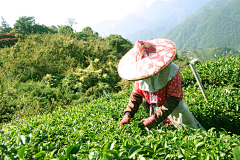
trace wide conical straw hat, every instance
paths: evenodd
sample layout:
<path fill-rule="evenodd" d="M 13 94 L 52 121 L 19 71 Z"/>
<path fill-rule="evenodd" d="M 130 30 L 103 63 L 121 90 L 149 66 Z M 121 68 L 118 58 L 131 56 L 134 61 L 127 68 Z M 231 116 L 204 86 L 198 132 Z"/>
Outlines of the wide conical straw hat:
<path fill-rule="evenodd" d="M 120 77 L 127 80 L 138 80 L 147 78 L 161 71 L 167 67 L 173 60 L 175 57 L 177 53 L 177 49 L 175 44 L 170 40 L 166 39 L 152 39 L 154 40 L 144 41 L 137 41 L 132 49 L 125 54 L 120 61 L 118 67 L 118 72 Z"/>

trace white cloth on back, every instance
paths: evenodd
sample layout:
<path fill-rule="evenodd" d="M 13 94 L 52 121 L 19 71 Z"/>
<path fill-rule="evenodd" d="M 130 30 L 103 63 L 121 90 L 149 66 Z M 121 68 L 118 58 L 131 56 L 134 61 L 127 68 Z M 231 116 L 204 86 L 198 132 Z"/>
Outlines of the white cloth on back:
<path fill-rule="evenodd" d="M 151 93 L 155 93 L 156 92 L 160 89 L 164 88 L 167 84 L 177 73 L 179 69 L 179 68 L 176 64 L 172 62 L 171 64 L 162 71 L 146 79 L 140 80 L 139 81 L 139 89 L 142 90 L 147 91 Z"/>

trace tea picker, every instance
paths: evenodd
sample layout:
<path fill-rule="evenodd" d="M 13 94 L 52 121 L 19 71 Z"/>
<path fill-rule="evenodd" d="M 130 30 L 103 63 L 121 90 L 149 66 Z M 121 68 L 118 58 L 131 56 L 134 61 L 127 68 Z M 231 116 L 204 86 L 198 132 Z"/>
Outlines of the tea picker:
<path fill-rule="evenodd" d="M 189 110 L 183 98 L 183 93 L 181 85 L 181 77 L 180 73 L 179 68 L 176 64 L 172 62 L 177 54 L 177 49 L 175 44 L 171 40 L 165 39 L 155 39 L 147 41 L 137 41 L 132 49 L 127 52 L 122 58 L 119 63 L 118 68 L 118 72 L 120 77 L 127 80 L 134 81 L 134 86 L 127 106 L 124 112 L 124 116 L 120 122 L 119 125 L 130 124 L 131 120 L 137 112 L 141 103 L 144 106 L 145 110 L 149 113 L 149 117 L 142 120 L 143 128 L 146 127 L 149 129 L 156 125 L 165 123 L 172 124 L 176 127 L 180 127 L 180 124 L 187 125 L 192 128 L 199 128 L 204 129 L 198 121 L 194 117 Z"/>

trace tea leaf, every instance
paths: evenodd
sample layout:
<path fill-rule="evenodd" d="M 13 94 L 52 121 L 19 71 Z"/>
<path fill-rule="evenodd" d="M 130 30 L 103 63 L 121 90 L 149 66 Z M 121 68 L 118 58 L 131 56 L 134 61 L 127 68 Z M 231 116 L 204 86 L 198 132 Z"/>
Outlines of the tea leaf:
<path fill-rule="evenodd" d="M 37 153 L 35 156 L 36 159 L 44 157 L 46 154 L 46 152 L 44 151 L 40 151 L 42 152 Z"/>
<path fill-rule="evenodd" d="M 3 145 L 0 145 L 0 149 L 4 152 L 6 149 L 7 151 L 7 146 Z"/>
<path fill-rule="evenodd" d="M 236 160 L 240 160 L 240 146 L 236 146 L 233 150 L 233 153 L 234 157 Z"/>
<path fill-rule="evenodd" d="M 198 143 L 196 147 L 196 151 L 198 152 L 203 148 L 204 148 L 205 145 L 204 142 L 199 142 L 201 143 Z"/>
<path fill-rule="evenodd" d="M 134 146 L 129 150 L 128 157 L 131 158 L 135 156 L 135 154 L 137 154 L 142 148 L 142 146 L 141 146 L 138 145 Z"/>
<path fill-rule="evenodd" d="M 24 158 L 24 154 L 26 147 L 25 146 L 23 147 L 20 149 L 19 149 L 17 153 L 20 158 L 23 159 Z"/>

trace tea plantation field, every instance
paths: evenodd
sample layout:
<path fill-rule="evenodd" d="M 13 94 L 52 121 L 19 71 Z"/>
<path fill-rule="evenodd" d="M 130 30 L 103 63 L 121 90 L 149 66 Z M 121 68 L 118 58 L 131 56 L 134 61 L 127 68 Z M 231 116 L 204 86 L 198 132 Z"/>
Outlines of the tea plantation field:
<path fill-rule="evenodd" d="M 196 68 L 203 82 L 208 98 L 208 104 L 204 99 L 192 73 L 189 67 L 181 72 L 182 76 L 184 93 L 184 98 L 189 108 L 202 125 L 206 128 L 206 131 L 194 130 L 184 126 L 178 129 L 171 126 L 157 126 L 150 130 L 141 130 L 139 126 L 141 119 L 148 117 L 142 106 L 136 115 L 131 121 L 132 123 L 121 128 L 118 124 L 123 115 L 123 112 L 127 104 L 131 89 L 119 92 L 118 94 L 109 94 L 109 98 L 105 97 L 91 101 L 93 102 L 70 106 L 66 109 L 59 108 L 58 110 L 50 114 L 45 114 L 25 119 L 17 119 L 5 124 L 1 124 L 0 135 L 0 159 L 93 159 L 178 159 L 234 159 L 234 155 L 239 155 L 240 137 L 240 113 L 239 108 L 240 100 L 240 90 L 239 75 L 240 61 L 239 57 L 221 57 L 216 60 L 207 61 L 195 67 Z"/>

